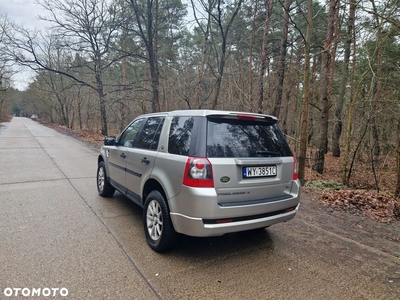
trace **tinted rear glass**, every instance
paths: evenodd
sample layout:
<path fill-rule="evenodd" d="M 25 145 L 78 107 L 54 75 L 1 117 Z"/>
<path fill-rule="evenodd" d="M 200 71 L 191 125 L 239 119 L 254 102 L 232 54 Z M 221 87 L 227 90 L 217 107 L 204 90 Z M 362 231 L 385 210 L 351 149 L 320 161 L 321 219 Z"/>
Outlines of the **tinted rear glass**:
<path fill-rule="evenodd" d="M 147 119 L 147 121 L 142 130 L 139 137 L 138 142 L 136 146 L 137 148 L 148 149 L 156 150 L 158 145 L 158 141 L 160 136 L 160 134 L 164 119 L 163 117 L 151 117 Z"/>
<path fill-rule="evenodd" d="M 194 117 L 174 117 L 172 120 L 169 134 L 168 151 L 169 153 L 188 156 L 189 152 L 191 138 L 194 122 Z"/>
<path fill-rule="evenodd" d="M 216 118 L 209 118 L 207 128 L 207 157 L 275 157 L 292 156 L 292 153 L 288 145 L 284 136 L 277 125 L 263 122 Z"/>

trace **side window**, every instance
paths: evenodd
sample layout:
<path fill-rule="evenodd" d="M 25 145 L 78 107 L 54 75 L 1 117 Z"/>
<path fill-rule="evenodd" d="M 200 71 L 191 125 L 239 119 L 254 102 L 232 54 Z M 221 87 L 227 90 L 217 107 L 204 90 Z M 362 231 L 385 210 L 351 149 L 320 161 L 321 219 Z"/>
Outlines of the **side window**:
<path fill-rule="evenodd" d="M 174 117 L 171 123 L 170 131 L 169 133 L 168 152 L 172 154 L 185 155 L 186 157 L 189 153 L 190 144 L 193 127 L 194 121 L 194 117 Z"/>
<path fill-rule="evenodd" d="M 150 147 L 150 150 L 157 150 L 160 137 L 164 122 L 164 118 L 162 118 L 161 123 L 160 123 L 156 132 L 152 143 Z"/>
<path fill-rule="evenodd" d="M 139 119 L 135 121 L 123 132 L 123 133 L 120 139 L 119 140 L 119 144 L 122 145 L 126 147 L 132 147 L 134 140 L 141 126 L 145 119 Z"/>
<path fill-rule="evenodd" d="M 149 118 L 148 118 L 138 138 L 138 142 L 136 146 L 138 148 L 146 149 L 155 150 L 157 149 L 161 131 L 163 123 L 164 123 L 164 117 L 151 117 Z"/>

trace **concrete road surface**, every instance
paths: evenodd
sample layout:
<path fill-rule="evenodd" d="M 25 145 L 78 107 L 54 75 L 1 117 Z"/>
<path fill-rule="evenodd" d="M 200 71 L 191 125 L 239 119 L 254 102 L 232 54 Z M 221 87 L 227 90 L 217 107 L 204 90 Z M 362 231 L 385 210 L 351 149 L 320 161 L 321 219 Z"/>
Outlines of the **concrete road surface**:
<path fill-rule="evenodd" d="M 97 196 L 96 185 L 97 151 L 74 139 L 26 118 L 13 118 L 11 122 L 0 124 L 0 299 L 220 299 L 400 299 L 400 259 L 325 230 L 308 222 L 301 212 L 292 221 L 265 229 L 213 238 L 181 237 L 175 248 L 166 254 L 155 253 L 147 246 L 142 226 L 142 211 L 119 193 L 108 199 Z"/>

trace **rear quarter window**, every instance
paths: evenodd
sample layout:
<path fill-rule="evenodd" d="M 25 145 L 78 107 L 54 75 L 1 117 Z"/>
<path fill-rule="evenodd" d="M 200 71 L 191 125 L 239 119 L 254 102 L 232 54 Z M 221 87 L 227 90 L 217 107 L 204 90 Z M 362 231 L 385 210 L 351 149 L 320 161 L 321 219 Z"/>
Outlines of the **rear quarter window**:
<path fill-rule="evenodd" d="M 168 149 L 168 153 L 181 155 L 188 156 L 189 154 L 190 145 L 194 122 L 194 117 L 174 117 L 172 120 L 170 129 L 169 134 Z"/>
<path fill-rule="evenodd" d="M 292 156 L 291 150 L 283 134 L 277 124 L 272 124 L 265 122 L 217 118 L 209 118 L 207 124 L 207 157 L 279 157 Z"/>

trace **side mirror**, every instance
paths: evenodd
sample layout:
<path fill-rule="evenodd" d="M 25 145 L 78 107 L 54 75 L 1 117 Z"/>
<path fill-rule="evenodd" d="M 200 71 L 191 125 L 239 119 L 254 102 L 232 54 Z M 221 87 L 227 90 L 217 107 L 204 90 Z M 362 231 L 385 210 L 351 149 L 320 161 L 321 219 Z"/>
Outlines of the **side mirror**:
<path fill-rule="evenodd" d="M 104 145 L 108 146 L 112 146 L 116 145 L 116 137 L 112 136 L 108 136 L 110 137 L 106 137 L 104 140 Z"/>

